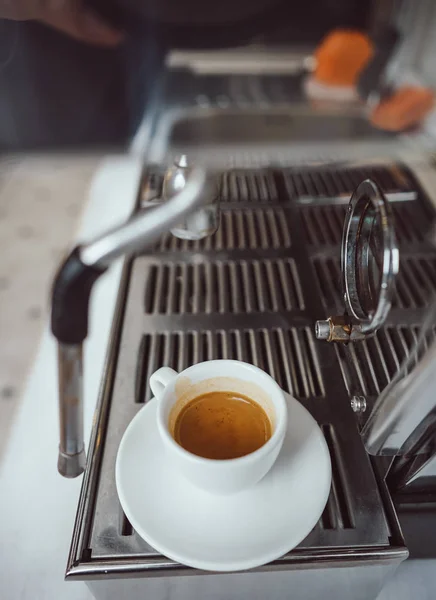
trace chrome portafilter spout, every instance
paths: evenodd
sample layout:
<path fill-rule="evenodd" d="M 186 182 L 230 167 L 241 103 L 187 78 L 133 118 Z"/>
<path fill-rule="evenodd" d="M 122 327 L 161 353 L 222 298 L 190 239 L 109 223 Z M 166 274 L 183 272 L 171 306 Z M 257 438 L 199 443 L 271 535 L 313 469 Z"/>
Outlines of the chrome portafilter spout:
<path fill-rule="evenodd" d="M 51 330 L 58 342 L 58 352 L 60 435 L 58 470 L 64 477 L 76 477 L 84 471 L 86 464 L 83 427 L 83 360 L 82 347 L 88 333 L 88 318 L 89 300 L 94 283 L 106 270 L 114 260 L 122 256 L 129 256 L 152 245 L 166 232 L 180 223 L 198 208 L 212 204 L 217 195 L 215 178 L 209 177 L 202 168 L 190 168 L 183 185 L 164 202 L 155 207 L 142 211 L 123 224 L 108 231 L 94 240 L 74 248 L 60 267 L 55 278 L 52 291 Z M 213 229 L 205 227 L 204 235 Z"/>

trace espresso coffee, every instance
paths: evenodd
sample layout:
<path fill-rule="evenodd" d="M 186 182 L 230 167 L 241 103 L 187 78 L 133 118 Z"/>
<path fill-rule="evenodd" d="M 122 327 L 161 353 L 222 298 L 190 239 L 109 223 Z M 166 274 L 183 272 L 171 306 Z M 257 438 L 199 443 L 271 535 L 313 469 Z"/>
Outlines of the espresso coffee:
<path fill-rule="evenodd" d="M 201 457 L 212 459 L 232 459 L 241 457 L 257 450 L 269 440 L 272 434 L 270 421 L 265 411 L 258 403 L 243 395 L 232 392 L 215 391 L 201 395 L 187 403 L 176 418 L 174 426 L 173 437 L 178 444 L 188 451 Z"/>

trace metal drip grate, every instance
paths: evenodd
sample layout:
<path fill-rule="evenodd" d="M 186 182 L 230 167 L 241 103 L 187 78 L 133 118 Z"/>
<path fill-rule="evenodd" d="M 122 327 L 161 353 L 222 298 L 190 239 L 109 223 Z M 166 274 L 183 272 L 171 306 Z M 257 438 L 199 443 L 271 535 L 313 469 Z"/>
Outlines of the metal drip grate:
<path fill-rule="evenodd" d="M 392 308 L 397 309 L 422 309 L 428 306 L 431 299 L 436 292 L 436 257 L 403 257 L 400 262 L 400 270 L 396 280 L 396 291 L 392 301 Z M 327 312 L 342 311 L 344 305 L 342 301 L 341 286 L 342 279 L 339 258 L 314 258 L 313 263 L 324 306 Z M 391 314 L 388 319 L 396 315 Z"/>
<path fill-rule="evenodd" d="M 147 383 L 152 373 L 163 365 L 180 371 L 191 365 L 205 360 L 224 359 L 241 360 L 255 365 L 269 373 L 283 389 L 298 398 L 322 398 L 325 393 L 318 356 L 316 352 L 314 336 L 309 328 L 293 329 L 261 329 L 174 332 L 144 334 L 140 343 L 136 373 L 135 398 L 138 403 L 147 402 L 151 397 L 151 391 Z"/>
<path fill-rule="evenodd" d="M 434 215 L 429 215 L 428 211 L 425 206 L 415 202 L 409 203 L 399 203 L 393 205 L 394 221 L 397 238 L 400 244 L 419 242 L 425 242 L 430 231 L 432 223 L 434 219 Z"/>
<path fill-rule="evenodd" d="M 282 388 L 296 396 L 321 425 L 332 457 L 333 481 L 329 500 L 320 521 L 295 552 L 301 557 L 321 551 L 335 560 L 349 560 L 360 551 L 390 552 L 396 544 L 402 545 L 400 534 L 384 503 L 370 462 L 362 444 L 350 402 L 356 387 L 370 399 L 378 395 L 398 370 L 418 334 L 428 294 L 436 290 L 436 255 L 425 242 L 425 231 L 430 224 L 428 209 L 410 174 L 397 167 L 294 169 L 266 171 L 230 171 L 223 179 L 222 225 L 214 236 L 194 243 L 165 235 L 151 252 L 135 257 L 125 272 L 128 276 L 121 293 L 123 298 L 103 392 L 98 438 L 105 441 L 94 448 L 96 469 L 86 489 L 92 499 L 84 505 L 85 516 L 80 522 L 71 570 L 84 563 L 88 573 L 106 573 L 107 564 L 129 570 L 132 564 L 141 573 L 158 570 L 164 575 L 187 570 L 159 554 L 139 537 L 120 509 L 114 478 L 116 454 L 123 433 L 136 412 L 152 397 L 148 382 L 151 372 L 164 365 L 180 370 L 199 361 L 217 358 L 239 359 L 255 364 L 272 375 Z M 346 204 L 355 186 L 366 177 L 374 177 L 385 191 L 411 195 L 393 203 L 403 258 L 395 305 L 386 328 L 364 343 L 337 348 L 313 338 L 313 323 L 332 309 L 341 310 L 339 250 Z M 151 204 L 160 179 L 155 176 L 139 201 Z M 286 563 L 292 553 L 267 568 Z"/>
<path fill-rule="evenodd" d="M 346 206 L 338 205 L 333 206 L 311 207 L 300 208 L 300 212 L 304 229 L 304 232 L 309 244 L 316 246 L 337 245 L 341 243 L 343 226 L 346 210 Z"/>
<path fill-rule="evenodd" d="M 335 246 L 340 245 L 342 237 L 342 231 L 346 209 L 346 205 L 336 204 L 338 205 L 310 206 L 304 206 L 299 209 L 305 234 L 309 244 L 316 247 Z M 425 242 L 431 229 L 432 219 L 429 219 L 425 207 L 414 201 L 408 202 L 392 202 L 395 230 L 398 241 L 402 246 L 409 244 Z"/>
<path fill-rule="evenodd" d="M 250 169 L 239 169 L 231 170 L 223 174 L 221 186 L 221 202 L 226 203 L 255 203 L 264 204 L 289 201 L 291 199 L 334 199 L 346 201 L 362 180 L 369 178 L 373 179 L 386 194 L 395 193 L 400 190 L 403 198 L 411 199 L 416 197 L 411 180 L 406 173 L 395 166 L 367 166 L 365 167 L 340 167 L 289 169 L 283 171 L 287 193 L 286 196 L 280 197 L 276 182 L 274 170 L 268 169 L 254 171 Z M 140 197 L 143 206 L 160 198 L 163 184 L 163 171 L 149 169 L 146 173 L 142 183 Z"/>
<path fill-rule="evenodd" d="M 150 265 L 146 281 L 144 309 L 146 314 L 250 313 L 254 312 L 304 310 L 304 303 L 301 286 L 294 260 L 289 259 L 242 261 L 205 262 L 196 264 L 188 263 L 169 263 Z"/>
<path fill-rule="evenodd" d="M 221 226 L 213 236 L 195 241 L 184 240 L 174 237 L 169 233 L 163 236 L 154 249 L 161 252 L 176 251 L 199 251 L 203 250 L 211 251 L 247 249 L 285 249 L 291 247 L 291 241 L 289 217 L 289 211 L 282 208 L 275 209 L 261 208 L 257 209 L 233 210 L 222 209 L 221 214 Z"/>
<path fill-rule="evenodd" d="M 385 193 L 391 193 L 399 190 L 410 191 L 411 185 L 405 174 L 395 167 L 386 167 L 369 166 L 365 167 L 337 168 L 304 169 L 298 170 L 294 169 L 286 171 L 285 180 L 288 193 L 291 197 L 300 198 L 334 198 L 349 197 L 356 187 L 364 180 L 369 178 L 374 180 Z"/>
<path fill-rule="evenodd" d="M 406 258 L 400 262 L 400 269 L 396 284 L 396 294 L 393 301 L 393 306 L 404 309 L 413 308 L 424 308 L 429 305 L 432 297 L 436 292 L 436 258 L 417 258 Z"/>
<path fill-rule="evenodd" d="M 268 171 L 263 172 L 241 171 L 232 171 L 223 175 L 221 197 L 222 202 L 245 202 L 264 203 L 273 202 L 278 200 L 278 194 L 273 174 Z"/>
<path fill-rule="evenodd" d="M 396 374 L 404 360 L 415 345 L 419 334 L 419 327 L 393 326 L 388 326 L 379 331 L 370 339 L 357 344 L 351 344 L 346 348 L 339 345 L 335 346 L 340 363 L 342 372 L 347 389 L 350 395 L 356 394 L 356 383 L 361 393 L 369 397 L 374 397 L 379 395 Z M 436 328 L 428 336 L 427 345 L 436 337 Z M 351 360 L 345 354 L 349 353 Z"/>

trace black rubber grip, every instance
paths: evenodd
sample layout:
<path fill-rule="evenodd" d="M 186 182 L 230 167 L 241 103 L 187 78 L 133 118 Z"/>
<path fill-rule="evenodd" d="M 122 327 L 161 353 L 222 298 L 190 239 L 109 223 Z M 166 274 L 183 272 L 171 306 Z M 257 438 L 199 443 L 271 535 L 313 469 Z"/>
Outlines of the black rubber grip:
<path fill-rule="evenodd" d="M 88 332 L 88 321 L 89 301 L 93 285 L 100 275 L 107 270 L 88 266 L 83 263 L 80 258 L 80 245 L 73 250 L 60 267 L 55 278 L 52 290 L 51 329 L 53 334 L 59 342 L 66 344 L 80 344 L 86 339 Z"/>

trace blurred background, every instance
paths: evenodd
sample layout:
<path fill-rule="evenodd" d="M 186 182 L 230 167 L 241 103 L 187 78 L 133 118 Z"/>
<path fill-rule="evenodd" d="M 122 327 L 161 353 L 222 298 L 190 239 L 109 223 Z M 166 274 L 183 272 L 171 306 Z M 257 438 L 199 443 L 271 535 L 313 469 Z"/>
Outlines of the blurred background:
<path fill-rule="evenodd" d="M 224 161 L 219 148 L 237 142 L 239 161 L 243 155 L 260 156 L 267 146 L 271 159 L 306 160 L 374 156 L 374 144 L 380 155 L 395 156 L 399 151 L 397 140 L 383 135 L 383 128 L 411 133 L 402 148 L 419 158 L 419 151 L 433 148 L 432 90 L 436 84 L 436 71 L 434 67 L 436 11 L 432 1 L 313 0 L 302 3 L 279 0 L 225 1 L 213 6 L 196 0 L 155 2 L 150 0 L 66 2 L 60 4 L 19 0 L 11 5 L 0 3 L 0 275 L 1 321 L 0 394 L 5 428 L 18 398 L 47 307 L 47 287 L 55 266 L 70 243 L 100 157 L 115 153 L 134 154 L 149 162 L 163 162 L 180 149 L 204 157 L 210 149 L 214 164 Z M 375 106 L 395 88 L 417 86 L 428 94 L 400 109 L 388 105 L 376 130 L 369 125 Z M 239 124 L 235 130 L 233 121 L 206 120 L 212 111 L 235 114 Z M 346 120 L 335 117 L 335 105 L 359 116 Z M 320 121 L 306 113 L 319 103 Z M 265 119 L 268 110 L 276 110 L 276 123 Z M 367 79 L 358 80 L 373 57 Z M 323 120 L 326 102 L 334 116 Z M 241 121 L 243 111 L 250 116 Z"/>

